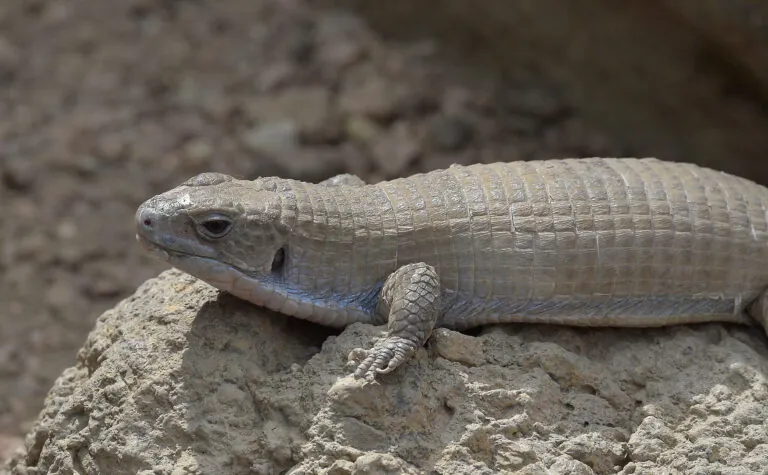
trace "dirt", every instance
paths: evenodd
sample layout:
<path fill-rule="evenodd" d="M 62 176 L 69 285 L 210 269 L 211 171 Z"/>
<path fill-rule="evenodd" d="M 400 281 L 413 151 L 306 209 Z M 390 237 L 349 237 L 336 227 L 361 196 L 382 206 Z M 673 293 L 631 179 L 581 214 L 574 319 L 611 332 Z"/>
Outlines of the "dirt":
<path fill-rule="evenodd" d="M 201 171 L 217 171 L 244 177 L 279 175 L 314 181 L 342 172 L 356 173 L 370 181 L 462 163 L 571 156 L 649 154 L 612 137 L 587 120 L 535 71 L 522 69 L 502 78 L 489 71 L 481 73 L 443 56 L 439 45 L 428 40 L 401 42 L 381 38 L 353 13 L 314 10 L 299 0 L 232 0 L 227 2 L 180 0 L 84 0 L 77 2 L 6 0 L 0 3 L 0 303 L 0 433 L 12 437 L 27 431 L 55 377 L 72 362 L 97 316 L 165 267 L 141 252 L 134 239 L 133 214 L 139 203 Z"/>

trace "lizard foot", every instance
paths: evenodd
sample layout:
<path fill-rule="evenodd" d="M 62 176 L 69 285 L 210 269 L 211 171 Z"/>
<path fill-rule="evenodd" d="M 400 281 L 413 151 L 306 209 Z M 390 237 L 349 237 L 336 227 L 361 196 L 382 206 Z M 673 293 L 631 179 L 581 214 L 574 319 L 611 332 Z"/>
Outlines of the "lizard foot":
<path fill-rule="evenodd" d="M 369 382 L 373 382 L 378 374 L 385 374 L 393 371 L 412 356 L 415 352 L 417 348 L 417 344 L 410 340 L 399 337 L 391 336 L 377 342 L 371 350 L 356 349 L 351 352 L 349 358 L 355 360 L 359 360 L 364 355 L 364 359 L 359 363 L 354 373 L 355 379 L 363 379 Z"/>
<path fill-rule="evenodd" d="M 390 373 L 408 360 L 429 337 L 436 322 L 441 305 L 442 294 L 437 273 L 433 267 L 424 263 L 411 263 L 401 267 L 388 276 L 381 290 L 377 304 L 377 314 L 388 315 L 388 332 L 385 338 L 378 341 L 371 350 L 353 350 L 350 354 L 351 360 L 358 356 L 362 359 L 354 373 L 354 378 L 374 382 L 377 374 Z"/>

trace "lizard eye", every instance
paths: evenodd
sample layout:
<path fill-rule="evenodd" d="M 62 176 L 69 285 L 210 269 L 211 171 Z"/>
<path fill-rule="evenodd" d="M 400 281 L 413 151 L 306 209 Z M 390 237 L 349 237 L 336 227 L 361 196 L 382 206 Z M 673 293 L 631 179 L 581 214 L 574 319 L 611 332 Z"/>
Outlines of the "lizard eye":
<path fill-rule="evenodd" d="M 232 229 L 232 222 L 226 216 L 217 215 L 208 218 L 200 224 L 202 234 L 206 237 L 216 239 L 223 237 Z"/>

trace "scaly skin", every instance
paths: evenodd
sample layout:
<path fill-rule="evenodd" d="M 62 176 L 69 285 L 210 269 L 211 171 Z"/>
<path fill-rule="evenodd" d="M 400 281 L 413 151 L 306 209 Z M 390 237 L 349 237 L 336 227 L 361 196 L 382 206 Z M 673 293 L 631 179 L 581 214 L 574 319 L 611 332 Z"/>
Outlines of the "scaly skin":
<path fill-rule="evenodd" d="M 566 325 L 644 327 L 711 321 L 749 323 L 756 320 L 766 328 L 768 273 L 768 189 L 748 180 L 694 165 L 646 159 L 611 159 L 589 158 L 459 166 L 372 185 L 345 174 L 317 185 L 274 177 L 245 181 L 214 173 L 201 174 L 141 205 L 136 214 L 139 242 L 172 265 L 241 298 L 285 314 L 340 328 L 353 322 L 389 323 L 388 335 L 369 351 L 357 349 L 351 354 L 360 361 L 355 376 L 372 381 L 377 374 L 393 371 L 427 340 L 435 326 L 464 329 L 483 324 L 514 322 L 553 323 Z"/>

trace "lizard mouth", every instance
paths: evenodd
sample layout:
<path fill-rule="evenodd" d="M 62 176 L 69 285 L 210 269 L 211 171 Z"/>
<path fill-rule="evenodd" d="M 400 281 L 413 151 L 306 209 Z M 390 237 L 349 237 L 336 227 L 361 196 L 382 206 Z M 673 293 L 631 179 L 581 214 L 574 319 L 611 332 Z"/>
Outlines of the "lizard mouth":
<path fill-rule="evenodd" d="M 136 234 L 136 239 L 144 250 L 155 257 L 163 261 L 173 265 L 180 264 L 184 261 L 193 259 L 208 260 L 216 260 L 209 256 L 195 254 L 167 247 L 157 243 L 140 234 Z M 234 266 L 229 265 L 235 270 L 247 275 L 247 272 Z"/>
<path fill-rule="evenodd" d="M 137 233 L 136 238 L 138 242 L 144 250 L 157 257 L 164 261 L 169 261 L 171 258 L 171 252 L 166 249 L 162 247 L 158 244 L 151 241 L 145 237 Z"/>
<path fill-rule="evenodd" d="M 180 269 L 185 270 L 185 262 L 193 261 L 214 263 L 220 266 L 225 266 L 242 275 L 251 278 L 256 278 L 263 277 L 264 273 L 256 269 L 248 269 L 229 263 L 221 262 L 212 256 L 196 254 L 166 247 L 153 241 L 145 236 L 137 233 L 136 238 L 143 249 L 157 258 L 174 266 L 178 265 Z M 282 265 L 283 254 L 279 254 L 275 259 L 280 260 L 279 265 Z M 275 261 L 272 264 L 272 270 L 275 271 Z"/>

